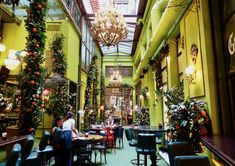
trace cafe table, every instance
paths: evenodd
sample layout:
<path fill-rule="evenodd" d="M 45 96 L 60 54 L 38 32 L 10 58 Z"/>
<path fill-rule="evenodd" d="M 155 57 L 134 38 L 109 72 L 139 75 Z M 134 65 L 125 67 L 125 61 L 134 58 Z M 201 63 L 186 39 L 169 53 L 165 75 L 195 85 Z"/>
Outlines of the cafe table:
<path fill-rule="evenodd" d="M 133 126 L 132 129 L 137 132 L 151 132 L 149 133 L 154 132 L 166 132 L 167 131 L 164 127 L 154 126 L 149 126 L 145 125 L 147 126 Z"/>
<path fill-rule="evenodd" d="M 6 153 L 6 158 L 8 158 L 12 149 L 12 147 L 15 145 L 13 144 L 20 143 L 22 147 L 22 145 L 23 145 L 25 141 L 28 137 L 28 135 L 23 135 L 19 136 L 7 137 L 7 139 L 6 140 L 2 140 L 0 137 L 0 147 L 5 147 Z"/>
<path fill-rule="evenodd" d="M 83 140 L 90 140 L 99 141 L 103 139 L 103 136 L 99 135 L 91 135 L 90 133 L 90 135 L 82 137 L 78 137 L 78 139 Z"/>

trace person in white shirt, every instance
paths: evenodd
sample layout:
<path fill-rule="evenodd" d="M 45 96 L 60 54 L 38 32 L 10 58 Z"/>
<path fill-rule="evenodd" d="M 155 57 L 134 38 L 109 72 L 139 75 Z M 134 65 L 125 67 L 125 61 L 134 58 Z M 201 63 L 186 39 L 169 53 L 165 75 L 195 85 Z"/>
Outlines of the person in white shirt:
<path fill-rule="evenodd" d="M 72 140 L 75 136 L 77 139 L 78 135 L 78 132 L 76 128 L 75 127 L 75 120 L 73 118 L 73 114 L 72 112 L 68 112 L 66 116 L 66 120 L 64 121 L 62 129 L 63 131 L 63 143 L 64 147 L 63 154 L 62 163 L 60 164 L 67 166 L 72 166 Z"/>
<path fill-rule="evenodd" d="M 72 133 L 72 136 L 71 134 L 72 139 L 79 136 L 78 131 L 75 127 L 75 120 L 73 118 L 73 114 L 72 112 L 68 112 L 66 116 L 66 119 L 63 124 L 63 131 L 68 131 L 69 129 Z"/>

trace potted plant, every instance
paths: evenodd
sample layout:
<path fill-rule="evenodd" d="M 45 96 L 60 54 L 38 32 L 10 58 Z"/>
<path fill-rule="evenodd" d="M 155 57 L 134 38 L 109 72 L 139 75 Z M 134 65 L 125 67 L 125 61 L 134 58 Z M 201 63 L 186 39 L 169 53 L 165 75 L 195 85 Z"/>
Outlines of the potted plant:
<path fill-rule="evenodd" d="M 168 109 L 167 114 L 169 131 L 168 136 L 169 137 L 171 141 L 189 141 L 192 145 L 196 153 L 197 152 L 201 152 L 202 150 L 199 141 L 200 136 L 207 134 L 211 131 L 210 122 L 210 120 L 208 114 L 206 110 L 206 104 L 204 101 L 200 100 L 190 99 L 184 100 L 183 85 L 184 84 L 180 83 L 177 86 L 167 91 L 162 93 L 166 100 L 165 104 L 167 105 Z"/>

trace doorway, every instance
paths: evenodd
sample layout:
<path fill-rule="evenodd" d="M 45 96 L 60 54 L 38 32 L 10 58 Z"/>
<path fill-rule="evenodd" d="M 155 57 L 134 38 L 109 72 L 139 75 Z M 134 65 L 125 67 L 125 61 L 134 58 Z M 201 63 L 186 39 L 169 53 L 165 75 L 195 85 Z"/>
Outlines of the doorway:
<path fill-rule="evenodd" d="M 114 117 L 120 119 L 120 123 L 123 125 L 127 125 L 131 123 L 130 121 L 128 122 L 130 119 L 132 115 L 132 88 L 130 87 L 126 87 L 121 86 L 117 87 L 106 87 L 105 92 L 106 103 L 108 110 L 106 111 L 106 115 L 107 117 L 110 112 L 113 113 Z"/>

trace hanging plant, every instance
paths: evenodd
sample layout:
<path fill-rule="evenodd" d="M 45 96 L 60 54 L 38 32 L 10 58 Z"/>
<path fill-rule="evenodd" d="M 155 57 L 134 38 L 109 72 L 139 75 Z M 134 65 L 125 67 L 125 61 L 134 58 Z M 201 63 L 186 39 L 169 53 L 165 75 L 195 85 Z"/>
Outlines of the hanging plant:
<path fill-rule="evenodd" d="M 46 80 L 46 82 L 45 87 L 50 88 L 51 93 L 50 93 L 48 101 L 46 103 L 46 111 L 55 118 L 59 116 L 65 116 L 67 111 L 70 110 L 71 106 L 69 102 L 68 87 L 68 82 L 66 76 L 66 70 L 67 66 L 64 53 L 63 54 L 63 49 L 64 37 L 62 34 L 59 34 L 55 35 L 53 40 L 51 44 L 50 45 L 51 52 L 52 70 L 54 76 Z"/>
<path fill-rule="evenodd" d="M 42 98 L 37 96 L 41 96 L 43 88 L 42 89 L 42 84 L 44 81 L 44 77 L 45 69 L 41 66 L 44 60 L 43 56 L 45 47 L 45 43 L 46 35 L 45 36 L 46 28 L 46 24 L 47 0 L 39 0 L 30 2 L 29 7 L 26 8 L 27 13 L 27 17 L 25 21 L 25 27 L 28 32 L 28 37 L 26 37 L 27 42 L 26 45 L 27 55 L 23 59 L 26 65 L 24 69 L 21 73 L 19 79 L 20 86 L 21 90 L 21 95 L 22 103 L 21 101 L 20 121 L 19 125 L 21 134 L 28 134 L 37 129 L 41 122 L 41 112 Z"/>

